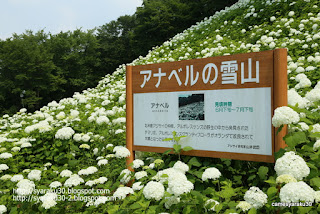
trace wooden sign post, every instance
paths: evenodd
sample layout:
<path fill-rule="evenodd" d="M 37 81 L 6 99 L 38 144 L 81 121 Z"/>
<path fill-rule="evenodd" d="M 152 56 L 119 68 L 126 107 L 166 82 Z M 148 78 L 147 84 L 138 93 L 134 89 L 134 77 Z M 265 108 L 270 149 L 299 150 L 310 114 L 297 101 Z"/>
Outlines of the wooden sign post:
<path fill-rule="evenodd" d="M 274 152 L 286 146 L 282 138 L 286 133 L 286 127 L 276 136 L 276 129 L 272 127 L 271 121 L 274 110 L 278 107 L 287 105 L 287 49 L 277 49 L 269 51 L 214 57 L 156 64 L 127 66 L 127 147 L 131 152 L 131 156 L 127 161 L 128 165 L 133 161 L 134 151 L 163 152 L 173 147 L 173 142 L 162 141 L 163 139 L 172 137 L 172 131 L 176 131 L 178 135 L 188 136 L 184 141 L 182 146 L 190 146 L 195 149 L 181 154 L 188 155 L 265 162 L 274 162 Z"/>

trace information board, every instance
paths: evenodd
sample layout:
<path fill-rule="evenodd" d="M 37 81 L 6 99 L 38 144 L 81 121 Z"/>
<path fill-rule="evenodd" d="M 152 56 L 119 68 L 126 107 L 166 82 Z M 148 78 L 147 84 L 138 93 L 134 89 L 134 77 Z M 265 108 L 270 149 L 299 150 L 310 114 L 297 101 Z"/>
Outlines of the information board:
<path fill-rule="evenodd" d="M 285 145 L 281 138 L 285 133 L 285 128 L 277 137 L 271 123 L 274 108 L 287 105 L 287 76 L 286 72 L 287 64 L 287 54 L 286 49 L 276 49 L 278 50 L 215 57 L 145 65 L 127 66 L 127 147 L 131 152 L 140 151 L 163 152 L 173 147 L 174 142 L 162 140 L 172 137 L 172 132 L 176 131 L 178 136 L 188 136 L 183 139 L 182 146 L 191 146 L 194 150 L 183 153 L 189 155 L 247 160 L 269 162 L 274 162 L 274 152 Z"/>

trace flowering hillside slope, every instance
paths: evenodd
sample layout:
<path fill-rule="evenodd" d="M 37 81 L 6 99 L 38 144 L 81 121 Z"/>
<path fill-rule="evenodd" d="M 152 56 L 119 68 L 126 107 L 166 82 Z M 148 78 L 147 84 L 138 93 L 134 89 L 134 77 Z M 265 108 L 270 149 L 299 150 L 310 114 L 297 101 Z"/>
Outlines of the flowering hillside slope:
<path fill-rule="evenodd" d="M 120 66 L 112 75 L 108 75 L 101 80 L 96 88 L 88 89 L 80 93 L 75 93 L 73 97 L 50 103 L 31 115 L 24 109 L 11 117 L 4 115 L 0 121 L 0 213 L 43 213 L 47 212 L 88 213 L 200 213 L 210 212 L 231 213 L 320 213 L 320 194 L 319 190 L 320 184 L 320 110 L 320 55 L 319 51 L 320 31 L 320 3 L 316 0 L 302 0 L 292 1 L 286 0 L 258 1 L 242 0 L 231 7 L 221 11 L 184 31 L 162 45 L 151 50 L 147 56 L 135 60 L 130 65 L 165 62 L 230 54 L 253 52 L 283 48 L 288 48 L 288 102 L 291 107 L 281 107 L 276 110 L 272 122 L 276 128 L 289 123 L 289 132 L 285 139 L 288 147 L 276 154 L 277 160 L 275 164 L 259 163 L 233 160 L 190 157 L 179 157 L 175 155 L 140 153 L 133 164 L 134 172 L 125 169 L 125 158 L 130 154 L 125 147 L 125 66 Z M 124 187 L 132 178 L 136 179 L 131 187 Z M 302 202 L 280 207 L 278 202 L 289 203 Z"/>

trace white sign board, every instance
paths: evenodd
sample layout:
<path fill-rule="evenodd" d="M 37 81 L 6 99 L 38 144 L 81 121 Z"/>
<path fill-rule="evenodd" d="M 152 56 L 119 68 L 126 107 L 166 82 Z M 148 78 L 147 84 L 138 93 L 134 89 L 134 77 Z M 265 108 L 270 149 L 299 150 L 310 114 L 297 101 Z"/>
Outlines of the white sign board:
<path fill-rule="evenodd" d="M 174 142 L 163 141 L 163 139 L 172 137 L 172 132 L 176 131 L 178 136 L 189 136 L 182 141 L 184 146 L 190 146 L 197 150 L 245 153 L 249 154 L 272 155 L 271 106 L 271 88 L 250 88 L 246 89 L 233 89 L 177 92 L 165 92 L 134 94 L 133 98 L 134 102 L 134 141 L 136 146 L 167 147 L 172 147 Z M 189 98 L 189 103 L 180 103 Z"/>

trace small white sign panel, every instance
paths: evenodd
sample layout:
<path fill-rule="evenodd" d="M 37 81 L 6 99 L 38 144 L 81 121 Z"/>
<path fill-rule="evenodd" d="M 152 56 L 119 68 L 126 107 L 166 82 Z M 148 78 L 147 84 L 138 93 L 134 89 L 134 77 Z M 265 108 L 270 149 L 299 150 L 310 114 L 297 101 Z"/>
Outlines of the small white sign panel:
<path fill-rule="evenodd" d="M 172 137 L 172 132 L 176 131 L 179 136 L 183 135 L 188 137 L 183 139 L 183 146 L 190 146 L 197 150 L 228 152 L 249 154 L 272 155 L 271 96 L 271 87 L 264 88 L 254 88 L 234 89 L 191 91 L 146 93 L 136 93 L 133 95 L 134 129 L 133 133 L 134 137 L 134 145 L 138 146 L 161 147 L 167 147 L 172 148 L 174 142 L 163 141 L 163 139 Z"/>

